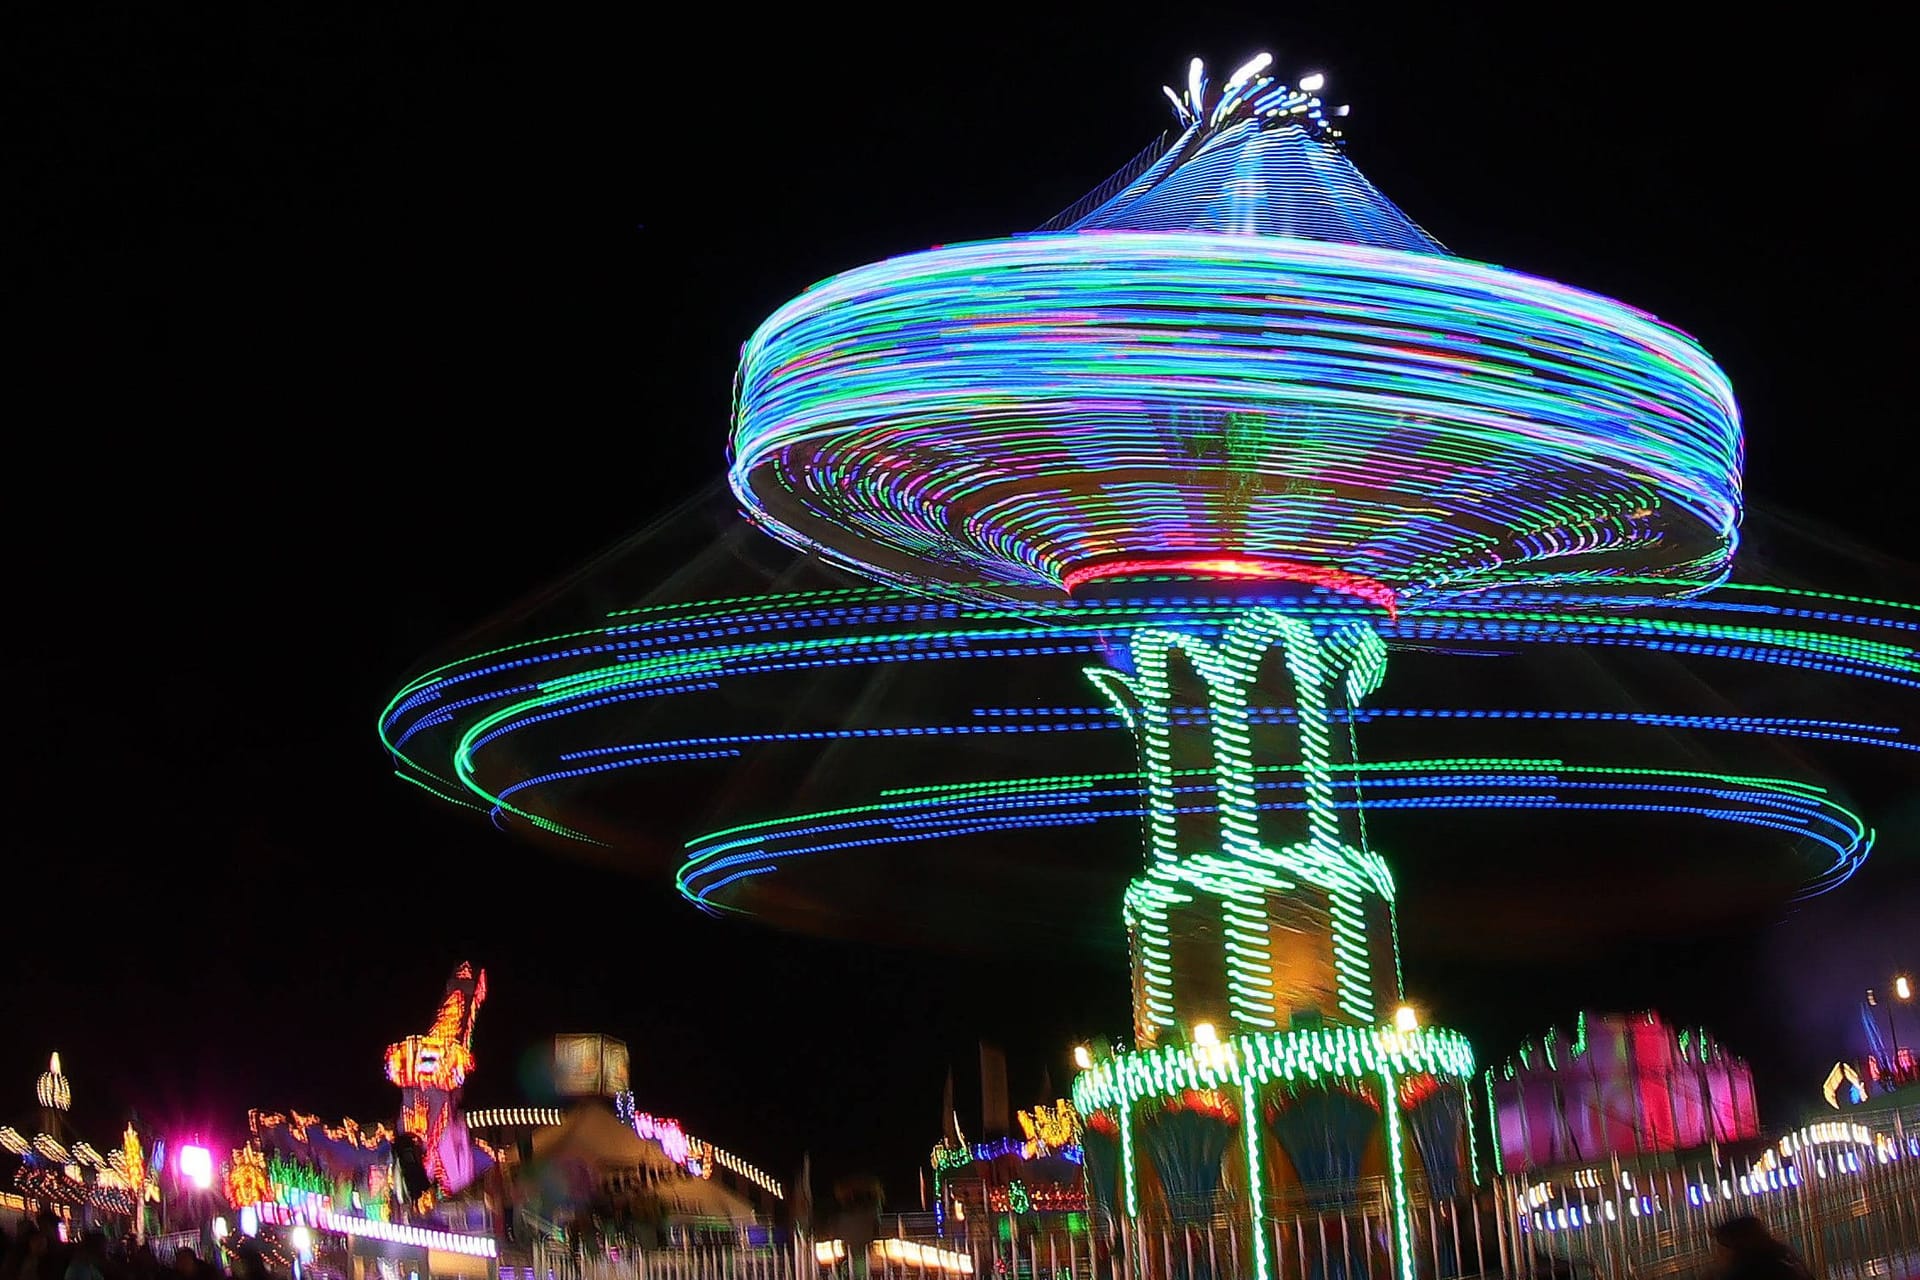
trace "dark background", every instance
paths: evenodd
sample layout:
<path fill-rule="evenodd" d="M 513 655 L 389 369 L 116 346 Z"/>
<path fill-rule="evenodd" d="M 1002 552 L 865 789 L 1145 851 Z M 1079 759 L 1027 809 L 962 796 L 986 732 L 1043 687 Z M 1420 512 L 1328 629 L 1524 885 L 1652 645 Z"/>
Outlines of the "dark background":
<path fill-rule="evenodd" d="M 9 344 L 10 937 L 0 994 L 0 1116 L 26 1110 L 47 1050 L 64 1053 L 83 1131 L 110 1133 L 125 1108 L 230 1136 L 249 1105 L 383 1118 L 396 1103 L 380 1072 L 384 1044 L 423 1027 L 455 960 L 490 968 L 471 1102 L 513 1102 L 553 1030 L 605 1029 L 632 1042 L 639 1102 L 787 1177 L 806 1147 L 823 1175 L 871 1167 L 905 1200 L 936 1129 L 941 1076 L 955 1063 L 965 1112 L 978 1035 L 1008 1044 L 1016 1101 L 1067 1078 L 1066 1046 L 1124 1021 L 1124 981 L 1109 959 L 1063 947 L 1053 963 L 886 952 L 702 919 L 660 882 L 575 866 L 464 821 L 391 778 L 372 731 L 377 710 L 417 658 L 590 555 L 720 472 L 736 349 L 771 308 L 824 275 L 894 253 L 1035 226 L 1105 176 L 1169 123 L 1160 92 L 1198 52 L 1219 72 L 1268 47 L 1284 72 L 1328 71 L 1333 99 L 1354 102 L 1351 156 L 1382 190 L 1458 252 L 1620 296 L 1693 332 L 1730 372 L 1748 418 L 1750 492 L 1870 544 L 1903 551 L 1909 526 L 1913 268 L 1902 179 L 1912 155 L 1891 32 L 1840 11 L 1797 13 L 1791 25 L 1686 28 L 1684 6 L 1502 11 L 1446 6 L 1340 12 L 903 7 L 869 18 L 625 7 L 584 19 L 536 6 L 493 17 L 435 2 L 364 14 L 320 6 L 72 6 L 40 0 L 11 8 L 0 72 L 28 106 L 10 131 L 7 292 L 23 329 Z M 1770 1120 L 1795 1120 L 1835 1056 L 1859 990 L 1914 959 L 1916 867 L 1912 842 L 1884 842 L 1873 866 L 1839 895 L 1758 928 L 1645 942 L 1475 983 L 1408 956 L 1427 999 L 1491 1058 L 1580 1006 L 1645 1007 L 1708 1024 L 1757 1065 Z"/>

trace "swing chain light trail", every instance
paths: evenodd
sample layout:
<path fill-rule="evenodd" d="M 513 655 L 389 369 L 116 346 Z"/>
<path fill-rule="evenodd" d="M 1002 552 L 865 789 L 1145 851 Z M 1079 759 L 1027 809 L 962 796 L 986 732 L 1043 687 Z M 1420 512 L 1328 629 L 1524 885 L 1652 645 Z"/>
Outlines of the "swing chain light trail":
<path fill-rule="evenodd" d="M 379 723 L 400 775 L 451 802 L 479 806 L 503 824 L 521 820 L 547 833 L 584 841 L 589 837 L 539 808 L 538 789 L 551 783 L 630 768 L 736 759 L 753 748 L 785 742 L 1113 730 L 1123 723 L 1111 709 L 975 708 L 975 724 L 856 725 L 812 730 L 708 735 L 576 745 L 551 753 L 551 768 L 524 770 L 510 783 L 487 782 L 484 758 L 533 731 L 624 704 L 711 695 L 729 683 L 799 671 L 923 662 L 1094 656 L 1102 640 L 1167 625 L 1216 630 L 1263 597 L 1228 600 L 1188 595 L 1191 584 L 1175 580 L 1142 588 L 1156 594 L 1083 602 L 975 606 L 910 599 L 869 587 L 620 610 L 601 627 L 506 646 L 428 671 L 396 694 Z M 1492 591 L 1446 608 L 1405 610 L 1394 623 L 1330 594 L 1287 603 L 1321 631 L 1366 618 L 1386 642 L 1447 650 L 1479 646 L 1598 645 L 1676 652 L 1693 658 L 1797 667 L 1912 689 L 1920 686 L 1920 609 L 1897 602 L 1734 584 L 1706 596 L 1622 610 L 1607 598 L 1538 591 Z M 1334 719 L 1572 721 L 1766 735 L 1913 751 L 1916 741 L 1904 724 L 1811 718 L 1602 711 L 1564 708 L 1388 707 L 1334 712 Z M 1252 723 L 1290 722 L 1291 707 L 1253 707 Z M 449 752 L 441 765 L 420 750 L 429 745 Z M 1436 795 L 1427 802 L 1453 808 L 1461 798 Z M 1180 708 L 1175 716 L 1205 719 L 1204 709 Z M 710 885 L 697 895 L 705 906 L 716 903 Z M 1814 883 L 1832 883 L 1830 867 Z"/>
<path fill-rule="evenodd" d="M 1537 809 L 1674 815 L 1715 819 L 1793 834 L 1826 848 L 1830 860 L 1813 882 L 1821 892 L 1850 877 L 1870 851 L 1874 835 L 1864 821 L 1816 786 L 1787 779 L 1692 770 L 1568 765 L 1556 759 L 1375 761 L 1351 767 L 1336 782 L 1350 794 L 1337 807 L 1357 810 L 1351 791 L 1363 777 L 1369 790 L 1409 792 L 1368 799 L 1368 809 Z M 1026 828 L 1068 827 L 1117 820 L 1139 822 L 1148 812 L 1146 788 L 1138 773 L 1027 778 L 894 792 L 874 803 L 831 809 L 716 831 L 691 840 L 676 883 L 684 896 L 704 906 L 717 906 L 714 895 L 740 877 L 774 871 L 784 859 Z M 1303 783 L 1275 775 L 1296 772 L 1297 768 L 1264 770 L 1255 788 L 1264 796 L 1301 789 Z M 1202 802 L 1173 808 L 1180 815 L 1204 812 L 1210 788 L 1192 771 L 1194 782 L 1177 790 Z M 1259 810 L 1306 810 L 1304 799 L 1265 799 Z"/>

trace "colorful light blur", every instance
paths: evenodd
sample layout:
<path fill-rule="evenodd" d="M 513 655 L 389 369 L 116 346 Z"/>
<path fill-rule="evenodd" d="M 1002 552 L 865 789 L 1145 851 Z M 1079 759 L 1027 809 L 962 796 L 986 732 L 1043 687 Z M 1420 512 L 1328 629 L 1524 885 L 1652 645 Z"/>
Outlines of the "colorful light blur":
<path fill-rule="evenodd" d="M 434 1020 L 428 1031 L 389 1046 L 386 1055 L 386 1077 L 402 1090 L 398 1130 L 420 1140 L 424 1168 L 434 1187 L 453 1193 L 463 1188 L 473 1179 L 472 1150 L 458 1105 L 461 1090 L 475 1062 L 471 1044 L 478 1013 L 487 997 L 486 973 L 463 961 L 450 977 Z M 424 1195 L 430 1188 L 408 1187 L 410 1199 Z"/>
<path fill-rule="evenodd" d="M 185 1145 L 180 1148 L 178 1156 L 178 1167 L 181 1177 L 199 1191 L 210 1189 L 213 1183 L 214 1169 L 211 1152 L 206 1147 L 195 1145 Z"/>
<path fill-rule="evenodd" d="M 1913 752 L 1911 692 L 1920 688 L 1920 609 L 1907 603 L 1734 583 L 1693 599 L 1657 599 L 1671 584 L 1647 583 L 1648 596 L 1493 589 L 1443 607 L 1408 607 L 1389 620 L 1375 607 L 1329 591 L 1303 598 L 1264 595 L 1258 583 L 1228 597 L 1175 577 L 1120 596 L 1055 604 L 959 606 L 871 589 L 806 592 L 611 611 L 599 627 L 519 643 L 426 672 L 394 698 L 380 726 L 402 776 L 447 801 L 480 807 L 499 822 L 577 838 L 562 799 L 587 781 L 609 786 L 631 771 L 700 770 L 798 744 L 873 744 L 1002 735 L 1124 734 L 1127 726 L 1111 706 L 982 702 L 968 717 L 793 724 L 661 738 L 634 734 L 628 714 L 652 704 L 702 706 L 718 692 L 818 672 L 957 663 L 989 690 L 1038 657 L 1086 664 L 1136 631 L 1157 628 L 1217 636 L 1244 609 L 1275 606 L 1325 632 L 1352 623 L 1369 625 L 1387 645 L 1442 653 L 1565 649 L 1662 653 L 1711 675 L 1715 668 L 1808 672 L 1885 689 L 1872 717 L 1737 714 L 1677 706 L 1636 709 L 1404 703 L 1331 710 L 1335 723 L 1398 722 L 1436 735 L 1433 754 L 1366 766 L 1394 780 L 1368 803 L 1398 808 L 1563 810 L 1689 816 L 1807 839 L 1822 858 L 1810 868 L 1809 891 L 1839 884 L 1872 848 L 1872 829 L 1813 782 L 1729 770 L 1639 771 L 1634 734 L 1677 731 Z M 1040 829 L 1139 816 L 1138 777 L 1063 774 L 982 780 L 946 793 L 974 806 L 962 826 L 923 825 L 942 792 L 892 788 L 863 807 L 768 817 L 694 836 L 678 882 L 687 897 L 718 907 L 748 907 L 756 877 L 876 841 L 903 845 L 1019 826 Z M 1568 730 L 1587 760 L 1557 756 L 1463 757 L 1447 750 L 1457 725 L 1474 721 Z M 1255 771 L 1260 804 L 1289 804 L 1287 775 Z M 1283 702 L 1249 706 L 1251 724 L 1286 723 L 1297 713 Z M 1355 803 L 1357 775 L 1335 776 L 1339 804 Z M 1719 804 L 1725 786 L 1751 802 Z"/>
<path fill-rule="evenodd" d="M 1403 605 L 1489 585 L 1585 583 L 1659 575 L 1670 590 L 1696 591 L 1726 578 L 1741 516 L 1739 416 L 1724 375 L 1691 340 L 1635 309 L 1564 286 L 1447 256 L 1277 237 L 1121 232 L 1053 235 L 953 246 L 856 269 L 814 288 L 774 314 L 745 348 L 730 476 L 746 513 L 775 537 L 883 582 L 1049 599 L 1123 564 L 1272 564 L 1271 578 L 1335 574 Z"/>
<path fill-rule="evenodd" d="M 1870 827 L 1813 781 L 1746 770 L 1661 766 L 1625 743 L 1575 761 L 1553 754 L 1457 755 L 1453 747 L 1362 763 L 1354 728 L 1369 721 L 1433 722 L 1451 740 L 1464 720 L 1577 724 L 1582 753 L 1603 725 L 1915 750 L 1905 725 L 1884 716 L 1733 715 L 1715 707 L 1360 706 L 1381 687 L 1391 646 L 1481 657 L 1543 644 L 1612 647 L 1920 688 L 1911 606 L 1729 584 L 1743 508 L 1740 416 L 1725 375 L 1692 339 L 1639 310 L 1579 289 L 1452 256 L 1344 161 L 1320 71 L 1282 82 L 1263 54 L 1214 87 L 1197 58 L 1173 101 L 1178 129 L 1034 235 L 937 248 L 840 273 L 778 309 L 746 343 L 737 379 L 729 483 L 746 516 L 787 546 L 915 597 L 854 590 L 626 610 L 549 640 L 519 641 L 426 673 L 395 697 L 380 725 L 404 778 L 503 824 L 599 844 L 623 833 L 573 818 L 580 796 L 660 765 L 721 766 L 777 746 L 1131 729 L 1138 768 L 991 778 L 872 786 L 860 800 L 737 822 L 689 840 L 679 891 L 713 910 L 805 893 L 762 891 L 763 878 L 934 842 L 1125 821 L 1145 828 L 1146 867 L 1124 896 L 1134 982 L 1134 1048 L 1089 1054 L 1074 1089 L 1075 1114 L 1115 1142 L 1125 1214 L 1172 1213 L 1160 1116 L 1242 1128 L 1252 1270 L 1267 1280 L 1263 1202 L 1292 1174 L 1262 1157 L 1255 1118 L 1309 1089 L 1338 1089 L 1367 1107 L 1381 1137 L 1397 1276 L 1415 1280 L 1409 1170 L 1474 1168 L 1470 1047 L 1402 1007 L 1394 882 L 1361 817 L 1366 810 L 1560 810 L 1728 821 L 1817 851 L 1810 891 L 1841 883 L 1873 847 Z M 720 695 L 756 682 L 956 660 L 971 674 L 1046 660 L 1085 672 L 1109 708 L 994 703 L 894 722 L 793 722 L 650 734 L 622 731 L 648 703 Z M 1444 1092 L 1461 1118 L 1440 1138 L 1400 1120 Z M 635 1116 L 676 1159 L 693 1159 L 679 1127 Z M 941 899 L 919 877 L 892 876 L 905 894 Z M 1034 1204 L 1019 1182 L 1004 1188 L 1007 1213 Z M 935 1173 L 967 1153 L 943 1142 Z"/>

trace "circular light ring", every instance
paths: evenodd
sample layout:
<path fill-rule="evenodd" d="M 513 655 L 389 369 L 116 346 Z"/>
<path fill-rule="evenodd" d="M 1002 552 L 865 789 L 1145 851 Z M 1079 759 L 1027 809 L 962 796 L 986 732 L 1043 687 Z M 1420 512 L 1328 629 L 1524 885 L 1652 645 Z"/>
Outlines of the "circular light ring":
<path fill-rule="evenodd" d="M 1231 582 L 1291 582 L 1320 587 L 1380 606 L 1391 617 L 1397 617 L 1397 600 L 1391 587 L 1356 574 L 1304 563 L 1251 556 L 1176 556 L 1130 557 L 1084 562 L 1062 575 L 1062 588 L 1070 593 L 1094 583 L 1127 582 L 1142 578 L 1179 572 L 1199 578 Z"/>
<path fill-rule="evenodd" d="M 1209 1090 L 1250 1080 L 1258 1084 L 1304 1076 L 1375 1077 L 1386 1067 L 1397 1077 L 1420 1071 L 1454 1082 L 1470 1080 L 1474 1069 L 1473 1049 L 1460 1033 L 1436 1026 L 1403 1033 L 1391 1027 L 1326 1026 L 1320 1028 L 1239 1033 L 1222 1038 L 1216 1046 L 1166 1045 L 1104 1057 L 1076 1075 L 1072 1091 L 1075 1108 L 1083 1115 L 1127 1107 L 1143 1099 L 1170 1097 L 1191 1090 Z"/>
<path fill-rule="evenodd" d="M 1358 808 L 1357 792 L 1364 786 L 1367 810 L 1558 810 L 1700 817 L 1783 833 L 1823 849 L 1826 862 L 1810 880 L 1804 894 L 1824 893 L 1849 879 L 1873 849 L 1873 830 L 1819 787 L 1791 780 L 1676 769 L 1568 765 L 1558 760 L 1452 760 L 1383 762 L 1351 769 L 1334 779 L 1340 809 Z M 747 881 L 811 859 L 849 851 L 1036 829 L 1061 829 L 1111 821 L 1138 826 L 1146 814 L 1143 785 L 1137 773 L 1036 778 L 898 789 L 871 803 L 730 827 L 694 838 L 675 882 L 682 895 L 702 907 L 735 910 Z M 1255 784 L 1260 810 L 1304 810 L 1295 769 L 1267 769 Z M 1208 778 L 1195 774 L 1190 789 L 1194 800 L 1180 814 L 1207 812 L 1212 794 Z"/>
<path fill-rule="evenodd" d="M 775 312 L 746 345 L 739 376 L 730 483 L 747 513 L 775 537 L 879 580 L 1046 600 L 1100 562 L 1173 556 L 1283 561 L 1385 585 L 1403 605 L 1500 581 L 1541 583 L 1658 577 L 1665 592 L 1695 591 L 1725 579 L 1741 516 L 1739 415 L 1725 376 L 1693 341 L 1635 308 L 1559 284 L 1456 258 L 1276 237 L 1143 233 L 1057 234 L 945 247 L 856 269 L 819 285 Z"/>
<path fill-rule="evenodd" d="M 614 612 L 602 626 L 487 650 L 424 672 L 399 690 L 382 714 L 378 730 L 385 746 L 412 771 L 459 785 L 460 761 L 437 765 L 416 738 L 490 739 L 522 717 L 588 709 L 627 691 L 668 697 L 741 675 L 880 661 L 990 656 L 998 645 L 1016 656 L 1059 644 L 1087 643 L 1140 626 L 1216 627 L 1245 607 L 1283 605 L 1330 627 L 1379 615 L 1333 596 L 1310 602 L 1276 600 L 1255 594 L 1232 599 L 1190 596 L 1176 583 L 1140 586 L 1140 596 L 1048 606 L 962 607 L 869 589 L 726 599 Z M 1467 648 L 1488 643 L 1602 645 L 1671 650 L 1820 670 L 1920 689 L 1920 608 L 1897 602 L 1730 583 L 1716 595 L 1624 612 L 1631 597 L 1490 590 L 1456 607 L 1411 613 L 1376 625 L 1388 643 Z"/>
<path fill-rule="evenodd" d="M 614 612 L 599 627 L 489 650 L 425 673 L 395 696 L 380 724 L 399 776 L 451 802 L 479 809 L 503 827 L 522 825 L 580 840 L 575 804 L 638 770 L 666 764 L 708 778 L 755 753 L 810 742 L 911 741 L 1005 733 L 1123 732 L 1111 709 L 1084 705 L 1088 693 L 1065 671 L 1059 706 L 1004 706 L 995 695 L 1007 667 L 1050 655 L 1078 667 L 1134 628 L 1175 626 L 1208 634 L 1247 608 L 1276 603 L 1254 583 L 1241 598 L 1186 594 L 1191 582 L 1133 583 L 1139 593 L 1057 604 L 966 605 L 857 589 L 697 602 Z M 1630 597 L 1495 588 L 1448 608 L 1406 611 L 1390 622 L 1372 605 L 1335 591 L 1283 603 L 1329 629 L 1369 618 L 1390 644 L 1472 652 L 1548 644 L 1647 649 L 1833 674 L 1901 689 L 1920 688 L 1920 610 L 1893 602 L 1733 585 L 1705 597 L 1630 602 Z M 866 670 L 913 662 L 964 663 L 945 679 L 977 679 L 989 704 L 947 716 L 808 724 L 700 723 L 708 696 L 732 687 L 770 690 L 832 670 Z M 1685 711 L 1413 705 L 1361 707 L 1354 721 L 1407 720 L 1474 720 L 1578 722 L 1627 728 L 1783 736 L 1805 741 L 1912 751 L 1911 719 L 1892 706 L 1855 717 L 1701 715 Z M 643 712 L 660 699 L 702 710 L 671 733 L 649 732 Z M 1685 805 L 1596 796 L 1584 785 L 1575 799 L 1685 813 Z M 706 878 L 692 883 L 692 895 L 710 903 L 728 898 Z M 1285 722 L 1289 707 L 1254 707 L 1254 723 Z M 1424 802 L 1455 808 L 1468 801 L 1437 789 Z"/>

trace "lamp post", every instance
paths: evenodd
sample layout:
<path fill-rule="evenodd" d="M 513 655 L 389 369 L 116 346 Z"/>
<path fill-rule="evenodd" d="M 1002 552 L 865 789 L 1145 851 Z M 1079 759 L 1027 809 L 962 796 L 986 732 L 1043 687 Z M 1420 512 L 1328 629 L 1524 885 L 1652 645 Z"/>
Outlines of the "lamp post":
<path fill-rule="evenodd" d="M 1913 982 L 1910 976 L 1903 973 L 1894 976 L 1892 983 L 1892 992 L 1894 999 L 1887 1004 L 1887 1018 L 1889 1027 L 1890 1049 L 1893 1073 L 1897 1073 L 1900 1068 L 1900 1046 L 1895 1025 L 1894 1010 L 1894 1003 L 1910 1003 L 1913 998 Z"/>

